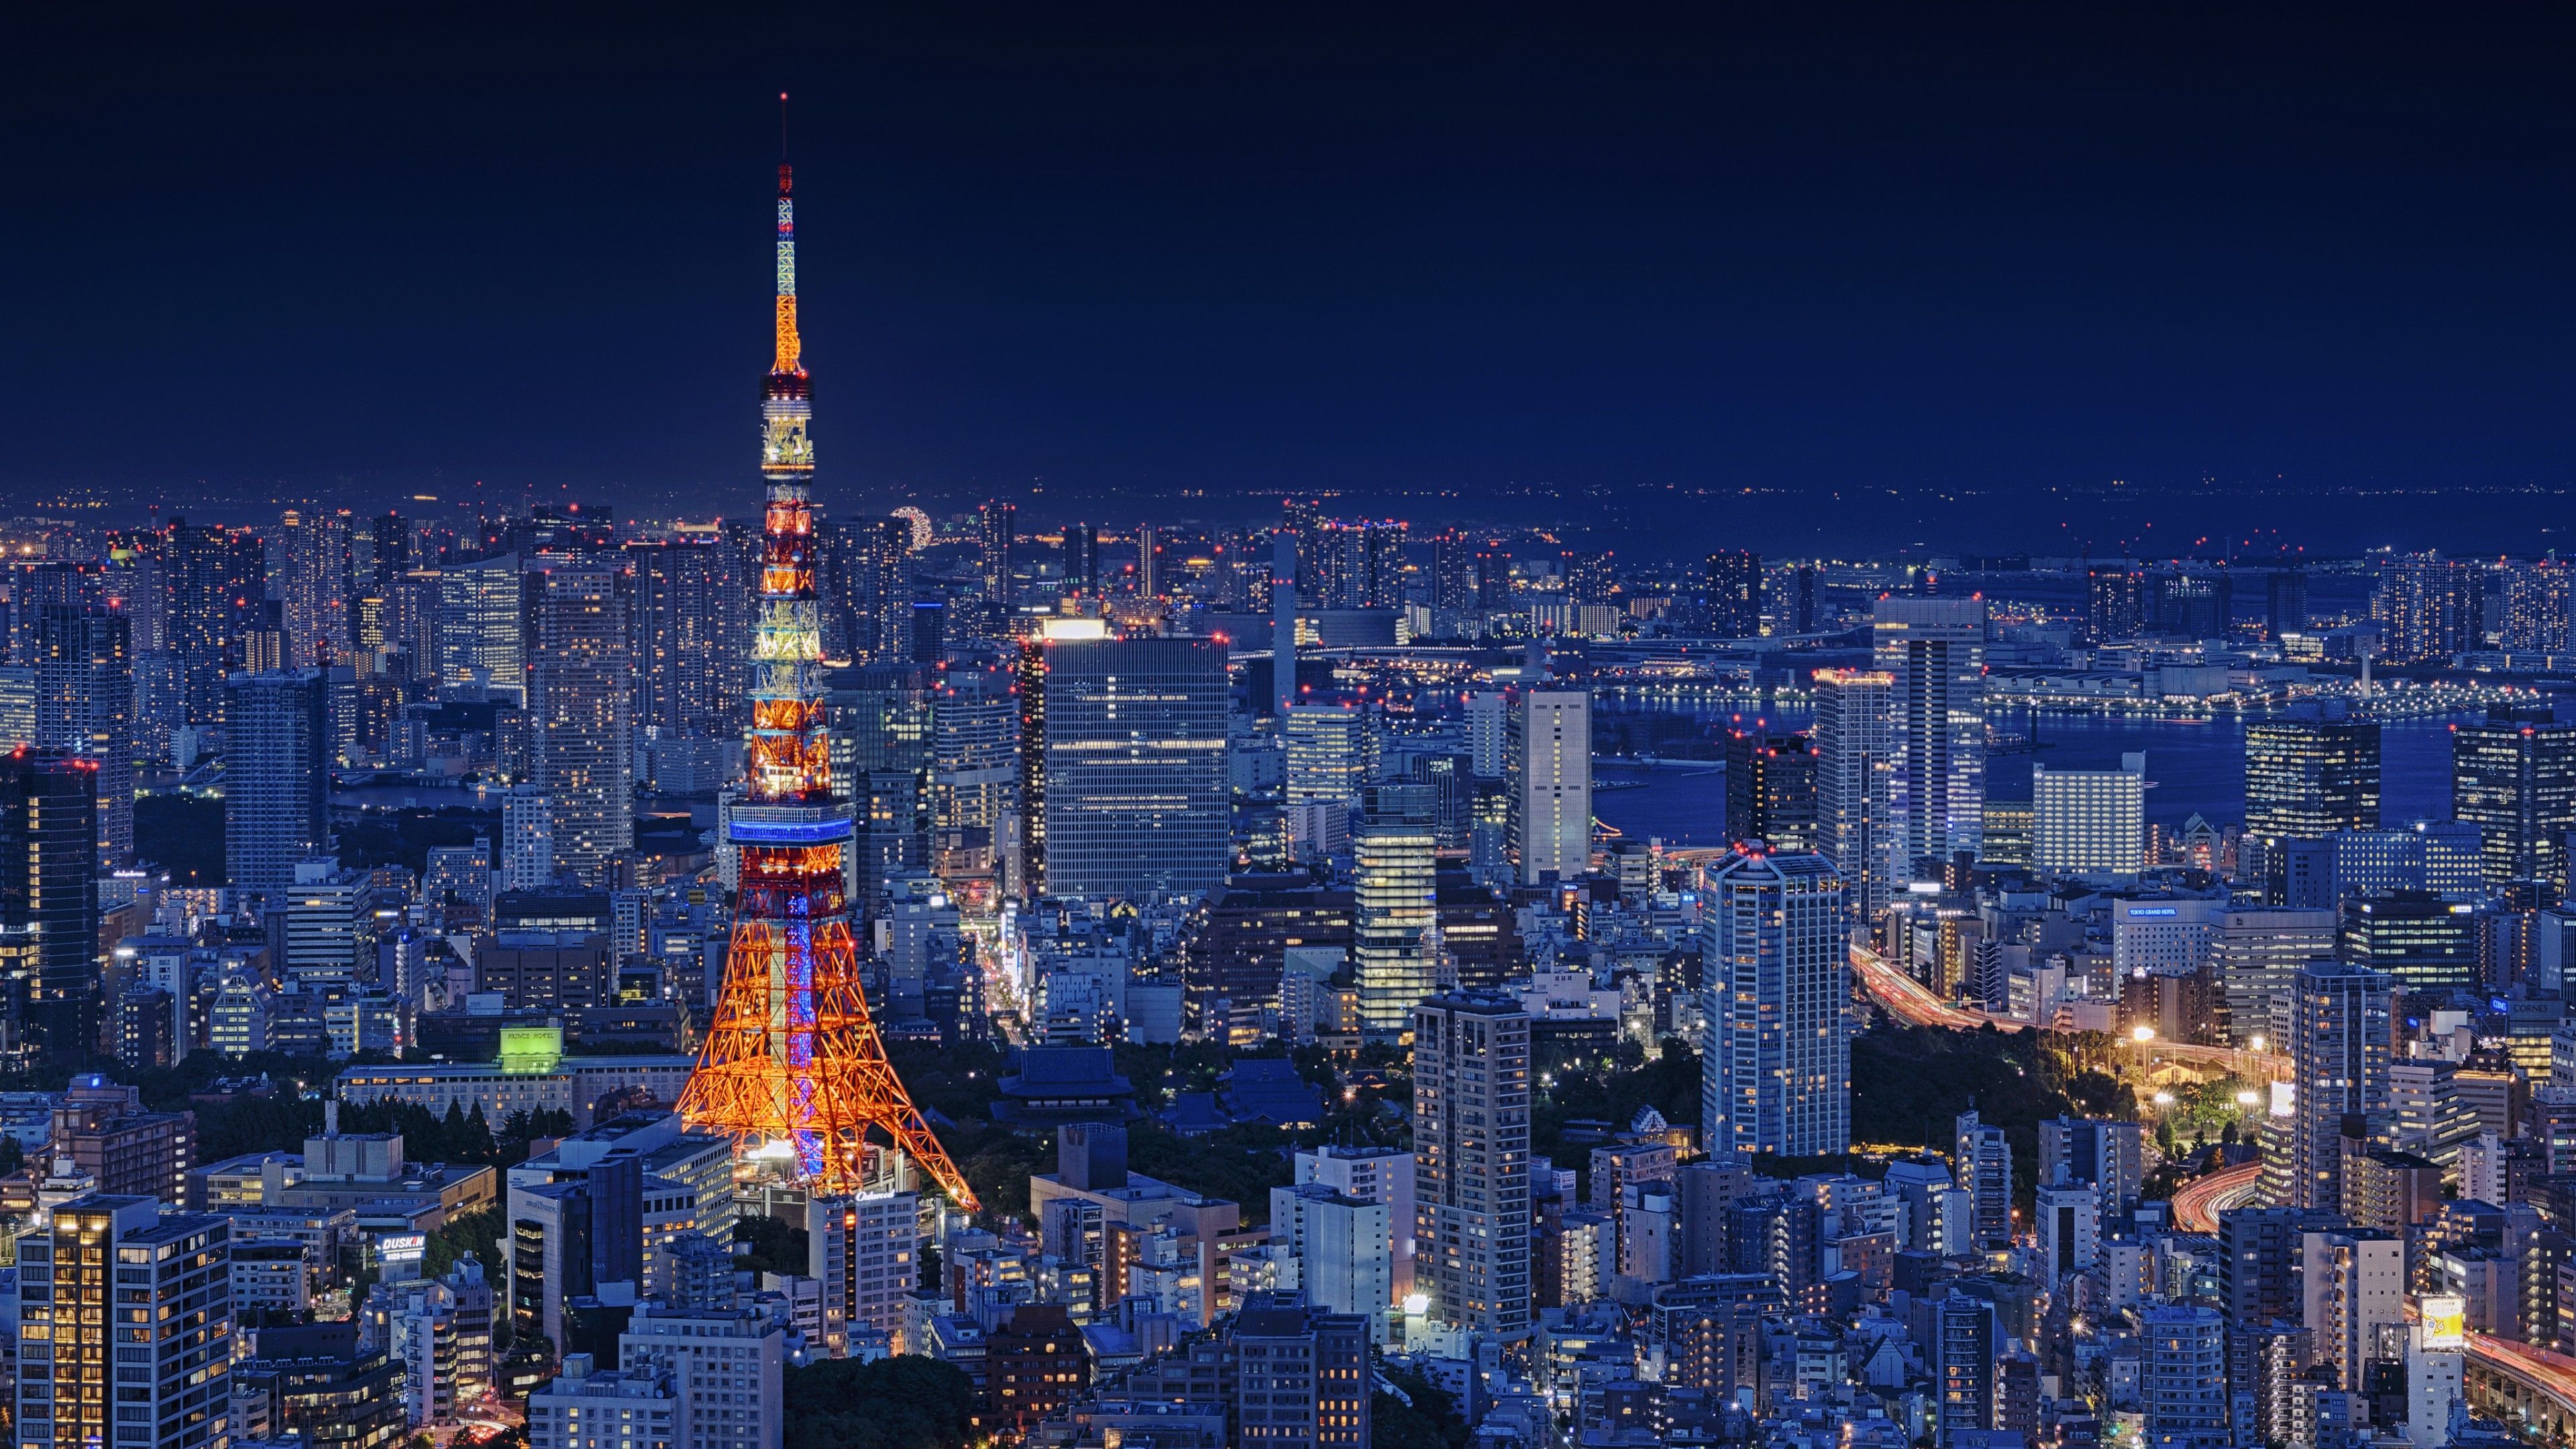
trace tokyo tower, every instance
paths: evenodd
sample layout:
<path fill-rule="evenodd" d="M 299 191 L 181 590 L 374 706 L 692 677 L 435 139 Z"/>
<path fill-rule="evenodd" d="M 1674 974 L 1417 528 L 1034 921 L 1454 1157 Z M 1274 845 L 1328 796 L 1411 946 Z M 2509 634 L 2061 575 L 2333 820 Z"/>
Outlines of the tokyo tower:
<path fill-rule="evenodd" d="M 798 1174 L 818 1192 L 837 1195 L 862 1189 L 870 1128 L 878 1129 L 960 1207 L 974 1212 L 978 1200 L 924 1121 L 890 1063 L 861 991 L 843 867 L 854 842 L 853 810 L 833 789 L 820 680 L 820 618 L 815 588 L 810 387 L 797 327 L 791 167 L 781 162 L 776 203 L 776 355 L 764 385 L 765 532 L 752 675 L 747 793 L 732 811 L 727 836 L 739 859 L 739 893 L 723 985 L 707 1041 L 679 1106 L 686 1125 L 792 1152 Z"/>

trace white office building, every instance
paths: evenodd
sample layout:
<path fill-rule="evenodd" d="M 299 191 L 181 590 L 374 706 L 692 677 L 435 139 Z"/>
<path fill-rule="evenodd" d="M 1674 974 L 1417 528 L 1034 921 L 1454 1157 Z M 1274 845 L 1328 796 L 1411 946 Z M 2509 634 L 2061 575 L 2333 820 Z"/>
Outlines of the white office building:
<path fill-rule="evenodd" d="M 2146 846 L 2144 805 L 2145 755 L 2128 753 L 2117 770 L 2053 770 L 2041 763 L 2033 767 L 2033 867 L 2041 872 L 2094 876 L 2133 876 L 2143 868 Z"/>

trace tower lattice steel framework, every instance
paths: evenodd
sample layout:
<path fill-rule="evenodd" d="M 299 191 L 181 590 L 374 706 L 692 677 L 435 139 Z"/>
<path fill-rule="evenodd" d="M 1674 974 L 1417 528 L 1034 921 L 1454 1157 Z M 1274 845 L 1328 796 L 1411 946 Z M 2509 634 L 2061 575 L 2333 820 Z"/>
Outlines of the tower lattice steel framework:
<path fill-rule="evenodd" d="M 862 993 L 845 885 L 845 861 L 855 841 L 852 810 L 832 789 L 824 696 L 816 673 L 821 655 L 811 496 L 810 385 L 797 328 L 791 168 L 782 162 L 778 172 L 776 357 L 765 382 L 763 468 L 767 489 L 759 616 L 753 652 L 747 795 L 731 812 L 727 838 L 739 855 L 739 893 L 724 982 L 707 1041 L 680 1104 L 687 1126 L 791 1147 L 800 1174 L 820 1192 L 845 1193 L 861 1187 L 870 1128 L 878 1129 L 957 1204 L 972 1212 L 978 1201 L 918 1111 L 890 1063 Z"/>

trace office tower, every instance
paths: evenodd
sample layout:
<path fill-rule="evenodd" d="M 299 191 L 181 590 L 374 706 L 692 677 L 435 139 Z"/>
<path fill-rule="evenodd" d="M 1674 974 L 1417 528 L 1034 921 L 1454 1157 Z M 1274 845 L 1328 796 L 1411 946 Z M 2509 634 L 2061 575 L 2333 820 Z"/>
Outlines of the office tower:
<path fill-rule="evenodd" d="M 1432 607 L 1437 610 L 1463 613 L 1475 609 L 1475 541 L 1459 528 L 1449 528 L 1433 536 Z"/>
<path fill-rule="evenodd" d="M 2383 895 L 2346 898 L 2340 912 L 2338 954 L 2344 962 L 2389 976 L 2411 994 L 2476 990 L 2480 983 L 2478 919 L 2434 892 L 2402 890 Z"/>
<path fill-rule="evenodd" d="M 2340 830 L 2377 830 L 2380 819 L 2381 737 L 2378 722 L 2345 719 L 2289 718 L 2251 723 L 2246 728 L 2246 833 L 2267 842 L 2323 838 Z"/>
<path fill-rule="evenodd" d="M 2212 574 L 2184 574 L 2164 580 L 2156 592 L 2155 625 L 2161 631 L 2196 640 L 2223 639 L 2228 635 L 2233 615 L 2232 577 L 2224 571 Z"/>
<path fill-rule="evenodd" d="M 2447 662 L 2457 653 L 2485 648 L 2485 576 L 2481 565 L 2424 554 L 2382 561 L 2371 601 L 2371 615 L 2382 631 L 2379 658 L 2392 663 Z"/>
<path fill-rule="evenodd" d="M 1536 885 L 1555 880 L 1572 881 L 1591 871 L 1592 798 L 1589 695 L 1587 691 L 1534 689 L 1521 692 L 1508 713 L 1505 747 L 1505 777 L 1512 789 L 1509 848 L 1521 885 Z"/>
<path fill-rule="evenodd" d="M 2292 1001 L 2290 1050 L 2295 1074 L 2295 1120 L 2289 1123 L 2288 1206 L 2336 1211 L 2342 1206 L 2341 1162 L 2344 1116 L 2388 1106 L 2393 979 L 2379 972 L 2338 961 L 2312 961 L 2301 969 Z"/>
<path fill-rule="evenodd" d="M 1500 779 L 1506 775 L 1511 697 L 1506 691 L 1486 690 L 1467 693 L 1461 700 L 1461 712 L 1473 774 L 1480 779 Z"/>
<path fill-rule="evenodd" d="M 1752 638 L 1761 635 L 1765 600 L 1762 562 L 1759 554 L 1742 550 L 1726 550 L 1709 554 L 1703 562 L 1703 627 L 1707 633 L 1724 638 Z"/>
<path fill-rule="evenodd" d="M 1210 640 L 1185 638 L 1059 638 L 1043 644 L 1045 890 L 1053 895 L 1143 898 L 1165 895 L 1197 896 L 1222 885 L 1227 856 L 1230 793 L 1225 759 L 1227 690 L 1224 649 Z"/>
<path fill-rule="evenodd" d="M 1849 985 L 1846 962 L 1844 882 L 1821 854 L 1738 849 L 1707 871 L 1704 884 L 1703 967 L 1706 1032 L 1702 1060 L 1703 1141 L 1715 1158 L 1840 1153 L 1849 1149 Z"/>
<path fill-rule="evenodd" d="M 1291 706 L 1281 718 L 1285 779 L 1284 802 L 1290 814 L 1290 829 L 1302 855 L 1318 859 L 1338 853 L 1346 844 L 1349 812 L 1377 774 L 1376 741 L 1367 709 L 1326 704 Z"/>
<path fill-rule="evenodd" d="M 854 1337 L 880 1335 L 888 1352 L 901 1353 L 912 1347 L 904 1339 L 907 1297 L 919 1284 L 919 1198 L 913 1192 L 878 1192 L 838 1198 L 816 1197 L 807 1201 L 808 1275 L 822 1284 L 825 1347 L 835 1356 L 852 1356 Z"/>
<path fill-rule="evenodd" d="M 1430 792 L 1432 819 L 1437 850 L 1447 854 L 1464 853 L 1469 847 L 1475 782 L 1471 758 L 1465 754 L 1427 753 L 1412 756 L 1411 780 Z"/>
<path fill-rule="evenodd" d="M 933 723 L 929 672 L 908 664 L 882 664 L 831 670 L 825 700 L 831 771 L 852 800 L 859 839 L 847 859 L 851 889 L 874 910 L 884 908 L 888 881 L 925 870 L 929 865 Z"/>
<path fill-rule="evenodd" d="M 1162 571 L 1163 540 L 1160 532 L 1152 525 L 1139 525 L 1137 532 L 1138 561 L 1135 582 L 1136 596 L 1146 599 L 1157 599 L 1161 597 L 1168 583 Z"/>
<path fill-rule="evenodd" d="M 997 670 L 960 668 L 943 672 L 931 697 L 933 822 L 941 832 L 976 832 L 997 848 L 1014 797 L 1018 759 L 1018 703 L 1012 696 L 1010 675 Z"/>
<path fill-rule="evenodd" d="M 1424 932 L 1435 924 L 1436 843 L 1430 789 L 1417 785 L 1372 785 L 1362 790 L 1361 827 L 1354 841 L 1354 927 L 1352 959 L 1359 994 L 1360 1020 L 1364 1032 L 1393 1039 L 1410 1024 L 1413 1005 L 1433 992 L 1432 966 L 1425 953 Z"/>
<path fill-rule="evenodd" d="M 1294 1184 L 1322 1186 L 1353 1201 L 1383 1205 L 1387 1209 L 1390 1240 L 1389 1301 L 1399 1301 L 1414 1289 L 1416 1227 L 1415 1168 L 1413 1154 L 1392 1148 L 1327 1144 L 1293 1153 Z"/>
<path fill-rule="evenodd" d="M 264 563 L 261 542 L 250 530 L 191 525 L 174 518 L 165 532 L 165 576 L 169 591 L 169 648 L 179 655 L 184 678 L 185 722 L 198 727 L 223 723 L 226 676 L 235 663 L 237 642 L 265 598 Z"/>
<path fill-rule="evenodd" d="M 1955 1291 L 1935 1304 L 1933 1315 L 1935 1343 L 1931 1354 L 1938 1400 L 1935 1411 L 1940 1443 L 1950 1445 L 1957 1434 L 1989 1432 L 1993 1425 L 1995 1363 L 2002 1346 L 1996 1324 L 1995 1304 Z"/>
<path fill-rule="evenodd" d="M 2145 766 L 2143 753 L 2125 754 L 2117 770 L 2053 770 L 2042 764 L 2033 764 L 2033 867 L 2044 872 L 2074 874 L 2135 875 L 2144 867 L 2146 847 L 2144 812 Z"/>
<path fill-rule="evenodd" d="M 1817 808 L 1818 757 L 1808 735 L 1732 730 L 1726 740 L 1726 832 L 1732 841 L 1762 840 L 1781 850 L 1810 850 L 1818 847 Z"/>
<path fill-rule="evenodd" d="M 1820 668 L 1813 676 L 1818 851 L 1832 861 L 1844 881 L 1850 910 L 1864 919 L 1874 919 L 1888 902 L 1884 834 L 1894 676 L 1887 672 Z"/>
<path fill-rule="evenodd" d="M 2275 569 L 2266 578 L 2266 637 L 2277 642 L 2284 634 L 2305 632 L 2308 626 L 2306 578 L 2303 571 L 2295 567 Z"/>
<path fill-rule="evenodd" d="M 1970 1194 L 1972 1236 L 1980 1245 L 2009 1243 L 2011 1235 L 2012 1149 L 2002 1128 L 1983 1124 L 1973 1109 L 1955 1119 L 1953 1170 L 1957 1185 Z"/>
<path fill-rule="evenodd" d="M 230 1223 L 222 1216 L 164 1215 L 151 1197 L 92 1194 L 54 1208 L 50 1226 L 19 1240 L 15 1317 L 21 1323 L 16 1395 L 18 1442 L 58 1449 L 218 1449 L 228 1441 L 231 1383 L 225 1372 L 232 1350 Z M 150 1264 L 146 1273 L 115 1265 Z"/>
<path fill-rule="evenodd" d="M 2260 1044 L 2286 1049 L 2290 1002 L 2298 973 L 2307 961 L 2333 956 L 2339 931 L 2337 913 L 2323 909 L 2244 908 L 2223 912 L 2211 949 L 2211 963 L 2226 1002 L 2230 1042 L 2241 1047 Z"/>
<path fill-rule="evenodd" d="M 329 737 L 325 680 L 318 670 L 236 674 L 227 681 L 227 755 L 225 809 L 226 877 L 232 888 L 265 893 L 292 887 L 298 862 L 328 853 Z"/>
<path fill-rule="evenodd" d="M 1460 993 L 1429 997 L 1414 1010 L 1416 1290 L 1429 1295 L 1432 1315 L 1442 1322 L 1511 1342 L 1525 1337 L 1533 1316 L 1529 1218 L 1530 1018 L 1515 996 Z"/>
<path fill-rule="evenodd" d="M 435 679 L 443 697 L 461 697 L 470 688 L 483 687 L 517 702 L 525 698 L 527 653 L 523 593 L 527 587 L 517 555 L 504 555 L 444 566 L 440 569 L 432 638 Z"/>
<path fill-rule="evenodd" d="M 1371 1441 L 1370 1318 L 1333 1310 L 1313 1294 L 1271 1293 L 1250 1295 L 1234 1320 L 1229 1343 L 1237 1366 L 1235 1418 L 1242 1428 L 1239 1443 L 1289 1449 L 1364 1449 Z"/>
<path fill-rule="evenodd" d="M 22 747 L 0 756 L 0 982 L 13 1006 L 23 1006 L 25 1043 L 48 1050 L 85 1054 L 95 1049 L 103 1006 L 99 950 L 98 769 L 93 761 L 61 751 Z"/>
<path fill-rule="evenodd" d="M 2328 1371 L 2334 1384 L 2350 1392 L 2362 1389 L 2365 1366 L 2376 1356 L 2382 1331 L 2400 1331 L 2404 1322 L 2405 1244 L 2396 1234 L 2378 1230 L 2353 1228 L 2303 1231 L 2300 1240 L 2301 1321 L 2311 1333 L 2316 1364 Z"/>
<path fill-rule="evenodd" d="M 2483 841 L 2484 879 L 2489 887 L 2515 880 L 2565 881 L 2565 836 L 2576 824 L 2576 723 L 2559 723 L 2547 709 L 2493 710 L 2483 722 L 2452 726 L 2452 818 L 2479 826 Z"/>
<path fill-rule="evenodd" d="M 1097 596 L 1103 591 L 1097 526 L 1088 522 L 1076 522 L 1066 526 L 1063 531 L 1062 562 L 1065 589 L 1066 593 Z"/>
<path fill-rule="evenodd" d="M 1285 529 L 1273 532 L 1269 587 L 1272 638 L 1271 661 L 1271 703 L 1274 716 L 1284 720 L 1300 696 L 1297 675 L 1297 633 L 1298 599 L 1302 584 L 1298 574 L 1300 563 L 1298 540 L 1294 533 Z"/>
<path fill-rule="evenodd" d="M 980 506 L 976 523 L 977 564 L 985 602 L 996 614 L 1007 614 L 1014 602 L 1014 548 L 1016 541 L 1016 505 L 995 501 Z"/>
<path fill-rule="evenodd" d="M 2144 1309 L 2140 1336 L 2144 1349 L 2141 1392 L 2146 1420 L 2142 1444 L 2149 1449 L 2221 1449 L 2234 1442 L 2227 1376 L 2227 1321 L 2213 1308 L 2170 1304 Z"/>
<path fill-rule="evenodd" d="M 550 800 L 556 869 L 593 888 L 608 884 L 613 863 L 633 847 L 633 787 L 632 652 L 627 635 L 627 599 L 618 575 L 608 570 L 564 567 L 545 571 L 537 586 L 528 673 L 528 696 L 535 784 Z"/>
<path fill-rule="evenodd" d="M 721 1312 L 680 1310 L 647 1304 L 637 1308 L 619 1339 L 620 1367 L 627 1373 L 655 1372 L 671 1377 L 674 1398 L 683 1408 L 670 1449 L 782 1449 L 786 1328 L 765 1311 Z"/>
<path fill-rule="evenodd" d="M 692 535 L 673 540 L 628 545 L 623 552 L 632 582 L 636 725 L 657 727 L 664 738 L 720 739 L 740 732 L 734 704 L 739 692 L 736 674 L 740 652 L 726 636 L 726 599 L 732 588 L 726 550 L 712 536 Z"/>
<path fill-rule="evenodd" d="M 287 510 L 281 516 L 278 534 L 268 542 L 283 567 L 284 622 L 294 665 L 328 670 L 352 641 L 351 597 L 354 578 L 351 529 L 353 519 L 347 510 Z"/>
<path fill-rule="evenodd" d="M 2085 639 L 2096 644 L 2136 638 L 2145 623 L 2145 574 L 2133 564 L 2126 561 L 2088 563 L 2085 570 L 2087 585 Z"/>
<path fill-rule="evenodd" d="M 1813 565 L 1796 565 L 1791 574 L 1791 594 L 1788 606 L 1788 626 L 1791 632 L 1802 634 L 1817 632 L 1823 619 L 1817 570 Z"/>
<path fill-rule="evenodd" d="M 2138 1122 L 2076 1118 L 2047 1119 L 2038 1124 L 2038 1183 L 2045 1185 L 2087 1181 L 2101 1186 L 2104 1211 L 2116 1213 L 2141 1189 L 2145 1130 Z"/>
<path fill-rule="evenodd" d="M 1980 599 L 1882 597 L 1876 604 L 1874 636 L 1876 668 L 1893 676 L 1888 732 L 1887 843 L 1891 894 L 1906 883 L 1934 873 L 1957 852 L 1975 857 L 1982 843 L 1982 813 L 1985 793 L 1984 604 Z"/>
<path fill-rule="evenodd" d="M 680 1443 L 685 1409 L 671 1376 L 651 1369 L 630 1372 L 598 1366 L 592 1352 L 573 1352 L 562 1355 L 558 1373 L 527 1394 L 525 1408 L 526 1438 L 530 1449 L 670 1449 Z"/>
<path fill-rule="evenodd" d="M 55 605 L 46 607 L 39 624 L 35 665 L 37 679 L 36 744 L 64 750 L 92 762 L 97 772 L 101 860 L 110 868 L 122 866 L 133 857 L 134 682 L 128 618 L 97 606 Z"/>

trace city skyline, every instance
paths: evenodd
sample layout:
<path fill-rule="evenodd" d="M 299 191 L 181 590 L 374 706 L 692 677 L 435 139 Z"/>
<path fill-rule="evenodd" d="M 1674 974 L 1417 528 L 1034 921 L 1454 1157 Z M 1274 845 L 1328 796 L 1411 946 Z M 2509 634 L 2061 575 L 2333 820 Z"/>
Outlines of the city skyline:
<path fill-rule="evenodd" d="M 272 500 L 584 499 L 634 513 L 747 513 L 757 494 L 732 458 L 747 262 L 763 242 L 742 220 L 781 88 L 794 93 L 835 475 L 851 500 L 957 508 L 999 494 L 1041 510 L 1241 521 L 1284 492 L 1338 492 L 1368 511 L 1591 525 L 1617 541 L 1856 553 L 1907 547 L 2179 552 L 2205 534 L 2334 554 L 2379 545 L 2510 548 L 2523 518 L 2564 527 L 2567 439 L 2550 408 L 2566 296 L 2548 262 L 2565 188 L 2515 186 L 2524 149 L 2555 132 L 2538 69 L 2556 28 L 2374 27 L 2286 9 L 2219 33 L 2213 20 L 1963 14 L 1954 26 L 1868 6 L 1800 19 L 1639 14 L 1576 29 L 1198 20 L 1129 48 L 1114 30 L 1069 44 L 1057 20 L 977 31 L 922 17 L 867 30 L 807 17 L 785 61 L 758 28 L 585 33 L 566 74 L 541 79 L 433 23 L 274 33 L 183 24 L 119 45 L 121 85 L 37 66 L 18 96 L 32 216 L 1 255 L 26 276 L 117 274 L 119 288 L 36 291 L 16 313 L 10 493 L 215 514 Z M 104 329 L 116 337 L 136 433 L 97 449 L 103 399 L 38 364 Z M 355 94 L 330 78 L 354 49 L 380 50 L 377 84 Z M 84 32 L 67 19 L 29 53 L 77 55 Z M 205 79 L 205 47 L 239 62 Z"/>

